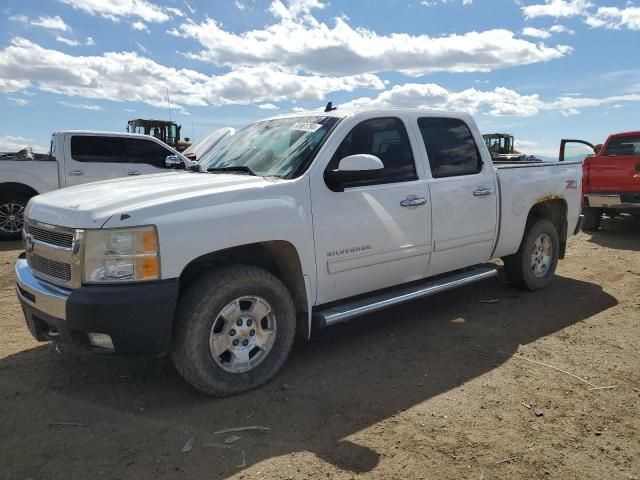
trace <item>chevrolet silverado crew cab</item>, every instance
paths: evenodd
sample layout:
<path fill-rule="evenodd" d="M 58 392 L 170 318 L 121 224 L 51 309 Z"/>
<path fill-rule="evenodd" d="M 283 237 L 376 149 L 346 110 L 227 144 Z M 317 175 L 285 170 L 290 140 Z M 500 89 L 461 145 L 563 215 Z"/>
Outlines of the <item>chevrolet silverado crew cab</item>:
<path fill-rule="evenodd" d="M 562 140 L 561 144 L 560 159 L 575 157 L 584 158 L 583 165 L 583 198 L 584 230 L 597 230 L 600 226 L 603 213 L 611 217 L 623 212 L 640 217 L 640 131 L 633 131 L 614 134 L 610 135 L 604 144 L 594 145 L 583 140 Z"/>
<path fill-rule="evenodd" d="M 181 162 L 186 167 L 192 163 L 161 141 L 152 136 L 110 132 L 65 131 L 52 134 L 50 150 L 49 155 L 1 155 L 0 160 L 0 240 L 19 239 L 23 226 L 23 211 L 29 199 L 35 195 L 62 188 L 105 179 L 162 172 L 169 168 L 178 168 Z"/>
<path fill-rule="evenodd" d="M 507 276 L 516 287 L 538 290 L 551 283 L 558 259 L 563 257 L 568 237 L 579 229 L 581 162 L 494 164 L 474 121 L 468 115 L 418 110 L 366 110 L 295 114 L 259 121 L 228 137 L 202 159 L 195 170 L 99 182 L 47 193 L 30 199 L 25 215 L 25 253 L 16 261 L 17 291 L 31 332 L 39 341 L 53 341 L 68 350 L 106 355 L 162 355 L 169 351 L 180 374 L 195 387 L 210 395 L 223 396 L 250 390 L 270 380 L 285 363 L 296 336 L 309 337 L 313 326 L 325 327 L 420 297 L 495 276 L 497 270 L 487 261 L 501 256 Z"/>

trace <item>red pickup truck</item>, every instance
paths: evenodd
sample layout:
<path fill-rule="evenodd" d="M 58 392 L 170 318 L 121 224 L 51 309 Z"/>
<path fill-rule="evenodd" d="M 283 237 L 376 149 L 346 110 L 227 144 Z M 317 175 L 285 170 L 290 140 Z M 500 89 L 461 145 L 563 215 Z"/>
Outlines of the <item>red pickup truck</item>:
<path fill-rule="evenodd" d="M 582 227 L 586 230 L 594 230 L 599 229 L 603 213 L 612 217 L 624 212 L 636 216 L 640 216 L 640 131 L 611 134 L 604 144 L 594 145 L 586 141 L 566 139 L 561 141 L 560 156 L 559 161 L 574 159 L 578 157 L 584 158 L 583 165 L 583 181 L 582 185 L 584 222 Z"/>

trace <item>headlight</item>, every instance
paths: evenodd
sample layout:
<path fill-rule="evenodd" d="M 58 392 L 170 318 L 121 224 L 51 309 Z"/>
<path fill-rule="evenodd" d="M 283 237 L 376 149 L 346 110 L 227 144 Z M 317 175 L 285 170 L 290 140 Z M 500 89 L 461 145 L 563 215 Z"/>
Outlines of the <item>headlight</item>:
<path fill-rule="evenodd" d="M 154 226 L 123 229 L 85 230 L 84 267 L 84 283 L 117 282 L 130 282 L 156 280 L 160 278 L 160 265 L 157 230 Z"/>

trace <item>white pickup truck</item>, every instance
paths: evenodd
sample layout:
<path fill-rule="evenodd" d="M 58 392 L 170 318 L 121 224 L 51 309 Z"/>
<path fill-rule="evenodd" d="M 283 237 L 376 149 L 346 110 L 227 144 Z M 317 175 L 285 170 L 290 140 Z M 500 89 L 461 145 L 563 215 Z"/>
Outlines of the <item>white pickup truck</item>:
<path fill-rule="evenodd" d="M 582 172 L 580 162 L 494 164 L 474 121 L 467 115 L 418 110 L 366 110 L 285 115 L 253 123 L 224 141 L 200 161 L 200 172 L 188 171 L 94 183 L 37 196 L 30 201 L 25 214 L 25 252 L 16 263 L 17 291 L 31 332 L 39 341 L 53 341 L 72 351 L 106 355 L 160 355 L 170 352 L 179 372 L 188 382 L 209 395 L 224 396 L 250 390 L 270 380 L 286 361 L 297 333 L 308 338 L 313 326 L 322 327 L 496 275 L 491 258 L 502 257 L 508 279 L 518 287 L 535 291 L 550 283 L 569 236 L 580 229 L 580 185 Z"/>
<path fill-rule="evenodd" d="M 182 161 L 184 167 L 192 164 L 189 160 L 159 140 L 151 136 L 112 132 L 62 131 L 52 135 L 49 155 L 26 156 L 0 155 L 0 240 L 19 239 L 23 226 L 23 211 L 29 199 L 36 195 L 62 188 L 100 180 L 129 176 L 162 172 L 169 168 L 177 168 Z M 171 157 L 168 164 L 166 157 Z"/>

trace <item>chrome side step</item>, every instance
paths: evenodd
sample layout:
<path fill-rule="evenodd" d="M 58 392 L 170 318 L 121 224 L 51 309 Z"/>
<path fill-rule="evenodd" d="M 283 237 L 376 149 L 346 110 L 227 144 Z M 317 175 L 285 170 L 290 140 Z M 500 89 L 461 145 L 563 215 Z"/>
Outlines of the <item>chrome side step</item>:
<path fill-rule="evenodd" d="M 474 267 L 466 271 L 420 284 L 390 292 L 384 293 L 321 310 L 313 314 L 315 324 L 320 327 L 324 327 L 354 318 L 358 316 L 371 313 L 403 303 L 489 278 L 496 276 L 498 272 L 494 267 L 482 266 Z"/>

